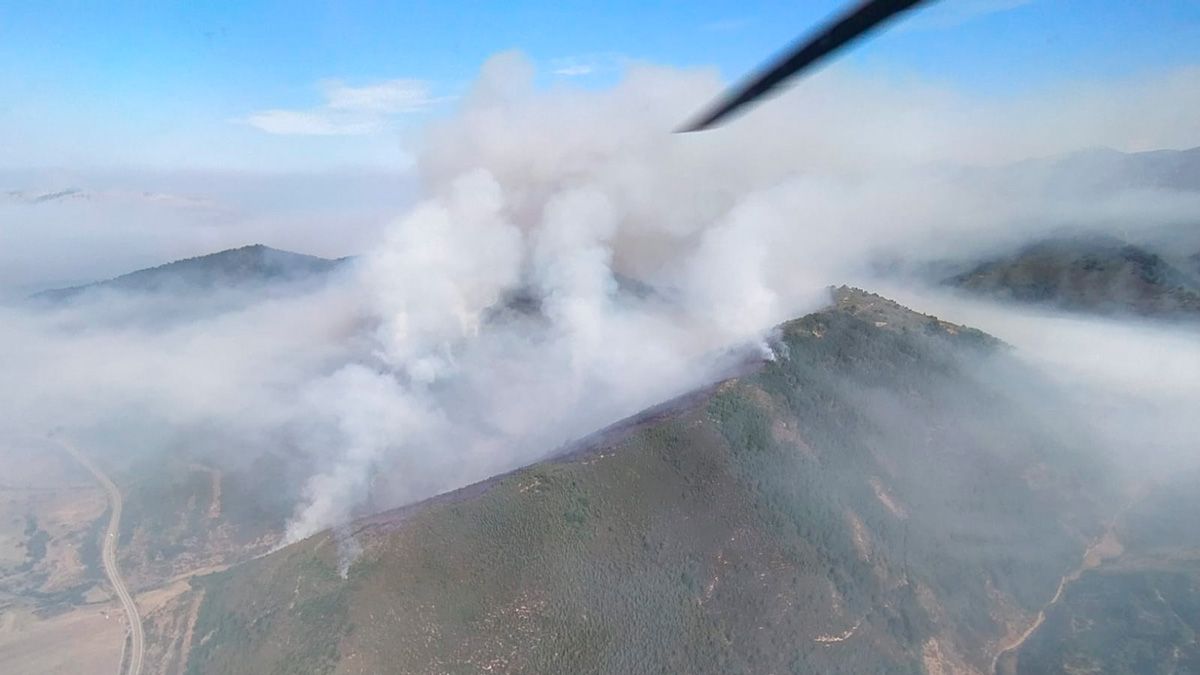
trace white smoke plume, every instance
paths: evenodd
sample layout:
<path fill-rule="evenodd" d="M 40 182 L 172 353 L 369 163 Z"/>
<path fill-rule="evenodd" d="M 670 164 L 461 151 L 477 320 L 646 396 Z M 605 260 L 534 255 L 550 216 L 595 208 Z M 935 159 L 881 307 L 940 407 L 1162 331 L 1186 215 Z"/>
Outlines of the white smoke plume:
<path fill-rule="evenodd" d="M 993 242 L 997 231 L 1026 235 L 1050 224 L 1100 221 L 1087 207 L 1113 220 L 1132 212 L 1144 223 L 1164 223 L 1199 213 L 1197 194 L 1118 195 L 1105 205 L 1070 198 L 1005 201 L 992 185 L 964 179 L 941 166 L 1014 160 L 1034 148 L 1044 152 L 1092 143 L 1164 143 L 1200 135 L 1195 123 L 1161 124 L 1159 118 L 1133 130 L 1087 117 L 1090 136 L 1061 137 L 1059 126 L 1040 117 L 1049 101 L 1020 101 L 1007 110 L 982 111 L 956 96 L 921 86 L 910 88 L 837 75 L 819 78 L 739 123 L 708 135 L 678 136 L 666 132 L 719 89 L 711 76 L 646 67 L 636 69 L 612 92 L 534 91 L 531 67 L 518 55 L 506 53 L 489 62 L 460 113 L 430 130 L 418 164 L 427 200 L 413 209 L 367 259 L 363 274 L 379 315 L 376 386 L 338 374 L 347 387 L 332 411 L 343 431 L 340 454 L 309 484 L 308 501 L 291 524 L 290 539 L 302 537 L 347 517 L 374 470 L 406 501 L 532 461 L 557 445 L 710 378 L 702 357 L 724 347 L 753 339 L 776 322 L 818 307 L 827 285 L 862 276 L 875 253 L 916 247 L 926 256 Z M 522 288 L 542 299 L 541 323 L 485 324 L 488 311 Z M 1167 77 L 1163 88 L 1195 99 L 1198 71 Z M 1098 101 L 1082 94 L 1079 103 L 1055 99 L 1073 119 Z M 622 280 L 635 280 L 655 289 L 649 297 L 621 291 Z M 1155 87 L 1145 87 L 1143 99 L 1161 95 Z"/>
<path fill-rule="evenodd" d="M 134 410 L 166 431 L 217 427 L 244 446 L 284 444 L 311 468 L 285 536 L 291 542 L 366 512 L 414 501 L 536 460 L 571 440 L 716 377 L 724 349 L 755 342 L 776 323 L 823 305 L 828 285 L 866 279 L 882 256 L 924 260 L 973 252 L 1061 227 L 1156 227 L 1184 222 L 1200 213 L 1200 192 L 1156 188 L 1118 191 L 1063 190 L 1008 180 L 993 166 L 1102 144 L 1126 150 L 1200 145 L 1200 120 L 1177 111 L 1200 108 L 1200 69 L 1184 69 L 1149 81 L 1095 85 L 989 103 L 918 81 L 888 82 L 834 68 L 714 133 L 680 136 L 669 132 L 720 90 L 715 75 L 638 65 L 612 90 L 536 89 L 531 66 L 519 55 L 503 54 L 488 63 L 458 112 L 426 130 L 418 157 L 419 199 L 344 276 L 319 292 L 273 300 L 199 322 L 165 328 L 104 325 L 120 299 L 46 316 L 13 309 L 0 325 L 0 348 L 13 367 L 4 371 L 5 410 L 23 425 L 96 425 Z"/>

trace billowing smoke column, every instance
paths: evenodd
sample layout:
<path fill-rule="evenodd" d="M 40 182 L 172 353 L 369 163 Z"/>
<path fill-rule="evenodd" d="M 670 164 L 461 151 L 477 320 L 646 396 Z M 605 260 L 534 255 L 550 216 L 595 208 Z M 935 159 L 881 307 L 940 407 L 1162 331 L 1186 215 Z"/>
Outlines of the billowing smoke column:
<path fill-rule="evenodd" d="M 821 77 L 719 133 L 681 137 L 667 133 L 695 106 L 720 88 L 714 77 L 646 67 L 635 69 L 611 92 L 534 91 L 532 68 L 519 55 L 505 54 L 490 60 L 458 114 L 428 130 L 419 163 L 424 200 L 399 220 L 359 269 L 376 320 L 367 354 L 311 385 L 304 416 L 325 431 L 305 436 L 309 451 L 323 462 L 287 531 L 292 541 L 344 520 L 371 494 L 374 508 L 411 501 L 527 463 L 569 440 L 711 378 L 708 357 L 726 346 L 755 340 L 767 327 L 823 303 L 826 285 L 861 278 L 875 256 L 919 249 L 926 258 L 1027 236 L 1084 208 L 1076 195 L 1023 201 L 938 166 L 948 162 L 1002 161 L 1033 146 L 1047 152 L 1051 130 L 1012 122 L 1037 116 L 1045 104 L 1036 100 L 986 112 L 949 93 L 910 83 L 903 87 L 843 76 Z M 1134 212 L 1142 222 L 1165 222 L 1196 211 L 1195 194 L 1085 202 L 1104 225 Z M 522 311 L 516 297 L 535 298 L 536 311 Z M 1112 138 L 1115 130 L 1099 123 L 1089 131 Z"/>

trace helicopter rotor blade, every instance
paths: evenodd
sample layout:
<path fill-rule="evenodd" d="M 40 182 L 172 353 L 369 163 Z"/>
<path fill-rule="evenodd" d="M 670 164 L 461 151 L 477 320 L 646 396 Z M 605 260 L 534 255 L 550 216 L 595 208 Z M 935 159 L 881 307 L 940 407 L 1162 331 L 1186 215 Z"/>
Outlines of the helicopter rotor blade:
<path fill-rule="evenodd" d="M 851 43 L 895 16 L 932 0 L 868 0 L 828 24 L 809 37 L 801 40 L 791 49 L 777 58 L 763 71 L 730 90 L 709 110 L 676 131 L 683 133 L 703 130 L 714 126 L 736 111 L 756 101 L 784 82 Z"/>

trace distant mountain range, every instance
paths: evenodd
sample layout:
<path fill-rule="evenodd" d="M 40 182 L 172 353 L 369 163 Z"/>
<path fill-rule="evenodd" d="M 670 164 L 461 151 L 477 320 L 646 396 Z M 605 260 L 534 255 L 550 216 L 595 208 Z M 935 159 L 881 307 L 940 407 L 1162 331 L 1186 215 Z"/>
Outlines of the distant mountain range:
<path fill-rule="evenodd" d="M 1048 237 L 964 266 L 959 263 L 938 263 L 937 267 L 951 267 L 955 272 L 939 281 L 981 296 L 1081 312 L 1179 318 L 1200 318 L 1200 212 L 1193 223 L 1178 223 L 1144 230 L 1124 239 L 1093 234 Z M 1150 189 L 1200 194 L 1200 147 L 1180 151 L 1170 150 L 1130 153 L 1101 148 L 1056 157 L 1033 159 L 997 169 L 976 169 L 968 174 L 995 182 L 996 189 L 1022 195 L 1038 194 L 1092 198 L 1126 190 Z"/>
<path fill-rule="evenodd" d="M 177 261 L 133 272 L 115 278 L 80 286 L 42 291 L 31 297 L 36 300 L 58 302 L 76 299 L 82 296 L 108 291 L 139 294 L 153 294 L 162 293 L 185 294 L 226 289 L 252 289 L 270 285 L 305 281 L 323 277 L 345 264 L 348 258 L 330 259 L 284 251 L 257 244 Z"/>
<path fill-rule="evenodd" d="M 1077 175 L 1090 173 L 1094 181 L 1130 187 L 1153 187 L 1180 190 L 1194 190 L 1200 187 L 1200 147 L 1183 150 L 1162 150 L 1128 153 L 1106 148 L 1074 153 L 1049 162 L 1049 166 L 1065 175 Z"/>
<path fill-rule="evenodd" d="M 1200 263 L 1200 253 L 1184 259 L 1182 268 L 1174 266 L 1162 256 L 1141 247 L 1108 237 L 1075 237 L 1046 240 L 1026 246 L 1011 254 L 981 263 L 966 272 L 947 279 L 945 283 L 978 294 L 1002 300 L 1037 304 L 1060 309 L 1107 314 L 1130 314 L 1147 316 L 1200 318 L 1200 266 L 1188 270 L 1188 264 Z"/>
<path fill-rule="evenodd" d="M 1057 156 L 1031 159 L 998 168 L 979 169 L 972 171 L 972 175 L 988 175 L 1018 185 L 1033 187 L 1052 192 L 1101 191 L 1133 189 L 1200 190 L 1200 147 L 1183 150 L 1162 150 L 1128 153 L 1109 148 L 1095 148 Z"/>

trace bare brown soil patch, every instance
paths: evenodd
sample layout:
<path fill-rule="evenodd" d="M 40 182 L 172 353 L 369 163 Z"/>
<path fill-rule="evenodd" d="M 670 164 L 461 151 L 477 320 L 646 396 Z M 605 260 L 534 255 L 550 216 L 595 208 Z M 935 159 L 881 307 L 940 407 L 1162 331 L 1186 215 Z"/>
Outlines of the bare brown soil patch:
<path fill-rule="evenodd" d="M 0 630 L 0 673 L 36 673 L 48 675 L 111 675 L 118 670 L 126 628 L 119 611 L 89 608 L 72 611 L 47 620 L 17 617 L 0 619 L 0 627 L 10 621 L 12 625 L 9 630 Z"/>

